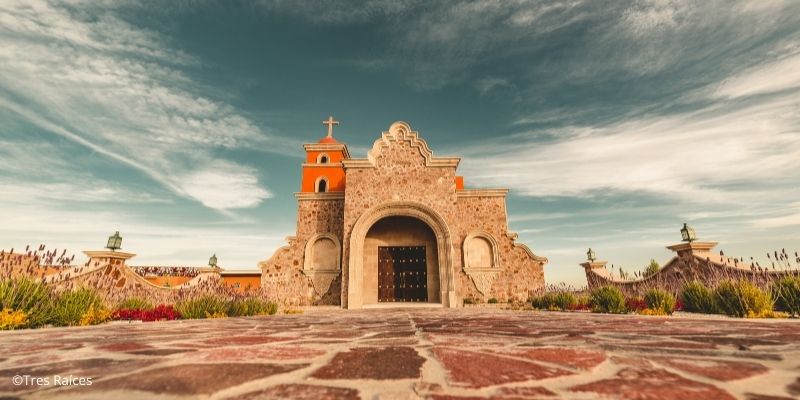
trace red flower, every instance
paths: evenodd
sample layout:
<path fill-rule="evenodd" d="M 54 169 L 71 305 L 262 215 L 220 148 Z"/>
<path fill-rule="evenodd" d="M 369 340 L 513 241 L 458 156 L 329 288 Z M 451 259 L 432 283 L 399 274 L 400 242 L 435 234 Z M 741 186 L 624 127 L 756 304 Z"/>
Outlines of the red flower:
<path fill-rule="evenodd" d="M 117 320 L 126 320 L 130 321 L 135 320 L 140 320 L 146 322 L 166 320 L 173 320 L 181 318 L 180 314 L 170 305 L 165 305 L 161 304 L 150 310 L 134 309 L 122 309 L 115 311 L 112 315 L 112 319 Z"/>

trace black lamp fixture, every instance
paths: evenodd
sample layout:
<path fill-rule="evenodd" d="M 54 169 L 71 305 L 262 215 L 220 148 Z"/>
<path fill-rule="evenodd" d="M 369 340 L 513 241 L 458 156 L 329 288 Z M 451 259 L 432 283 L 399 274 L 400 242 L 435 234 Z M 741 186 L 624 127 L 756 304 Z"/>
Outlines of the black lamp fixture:
<path fill-rule="evenodd" d="M 122 248 L 121 247 L 122 238 L 119 233 L 119 231 L 116 231 L 113 235 L 109 236 L 106 248 L 112 250 L 110 251 L 114 251 Z"/>
<path fill-rule="evenodd" d="M 213 254 L 210 258 L 208 264 L 209 266 L 213 268 L 217 268 L 217 262 L 218 260 L 216 254 Z"/>
<path fill-rule="evenodd" d="M 693 241 L 697 240 L 697 237 L 694 229 L 690 227 L 685 223 L 684 222 L 683 226 L 680 231 L 681 232 L 682 240 L 689 243 L 693 242 Z"/>
<path fill-rule="evenodd" d="M 587 257 L 588 261 L 593 262 L 596 260 L 596 255 L 594 251 L 590 248 L 589 248 L 586 254 L 587 254 Z"/>

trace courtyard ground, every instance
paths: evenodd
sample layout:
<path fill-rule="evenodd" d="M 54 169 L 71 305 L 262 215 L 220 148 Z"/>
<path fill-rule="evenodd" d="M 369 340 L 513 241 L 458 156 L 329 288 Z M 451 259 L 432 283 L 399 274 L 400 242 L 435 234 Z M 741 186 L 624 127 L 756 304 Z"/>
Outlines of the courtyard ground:
<path fill-rule="evenodd" d="M 621 316 L 580 313 L 509 311 L 490 309 L 393 309 L 350 311 L 327 308 L 310 310 L 301 315 L 143 323 L 116 323 L 89 327 L 0 332 L 0 398 L 142 399 L 147 398 L 290 399 L 456 399 L 479 398 L 508 399 L 579 399 L 604 397 L 626 399 L 787 399 L 800 397 L 800 322 L 789 320 L 745 320 L 718 318 Z M 91 378 L 91 385 L 58 386 L 79 378 Z"/>

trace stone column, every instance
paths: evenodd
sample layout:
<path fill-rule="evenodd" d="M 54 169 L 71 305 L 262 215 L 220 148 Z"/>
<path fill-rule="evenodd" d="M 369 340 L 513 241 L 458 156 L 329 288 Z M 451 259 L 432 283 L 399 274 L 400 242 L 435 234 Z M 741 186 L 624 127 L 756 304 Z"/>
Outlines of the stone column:
<path fill-rule="evenodd" d="M 579 264 L 584 268 L 587 282 L 588 289 L 591 290 L 597 287 L 604 285 L 606 280 L 610 279 L 610 275 L 605 268 L 607 261 L 589 261 Z"/>
<path fill-rule="evenodd" d="M 127 260 L 135 256 L 135 254 L 131 253 L 108 250 L 102 250 L 98 251 L 83 251 L 89 258 L 89 267 L 94 267 L 95 265 L 99 265 L 107 263 L 110 265 L 125 265 Z"/>
<path fill-rule="evenodd" d="M 709 256 L 711 250 L 719 243 L 715 242 L 696 242 L 685 242 L 666 247 L 670 250 L 676 252 L 678 257 L 684 260 L 688 260 L 693 258 L 693 256 L 698 256 L 704 258 Z"/>

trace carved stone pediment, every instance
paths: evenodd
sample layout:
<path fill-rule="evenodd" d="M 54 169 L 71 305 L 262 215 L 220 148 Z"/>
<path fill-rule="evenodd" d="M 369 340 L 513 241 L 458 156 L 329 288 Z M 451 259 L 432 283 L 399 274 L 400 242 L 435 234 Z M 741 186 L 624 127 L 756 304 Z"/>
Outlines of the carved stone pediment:
<path fill-rule="evenodd" d="M 484 295 L 488 295 L 495 280 L 499 273 L 499 270 L 492 268 L 473 268 L 464 270 L 471 279 L 480 293 Z"/>
<path fill-rule="evenodd" d="M 314 290 L 317 295 L 321 296 L 328 292 L 333 281 L 339 276 L 340 272 L 339 270 L 316 270 L 312 271 L 303 271 L 303 273 L 311 279 Z"/>

